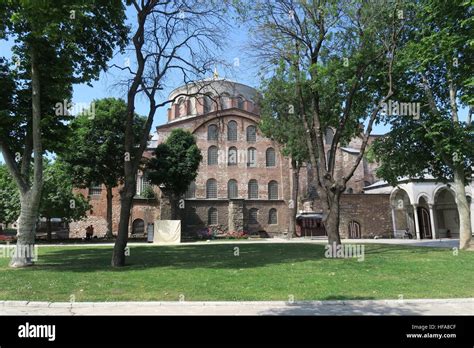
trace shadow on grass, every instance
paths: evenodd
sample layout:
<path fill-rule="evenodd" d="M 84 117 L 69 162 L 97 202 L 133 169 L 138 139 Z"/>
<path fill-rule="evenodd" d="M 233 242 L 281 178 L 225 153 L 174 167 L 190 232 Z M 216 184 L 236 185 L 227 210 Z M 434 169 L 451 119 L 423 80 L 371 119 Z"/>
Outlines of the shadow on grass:
<path fill-rule="evenodd" d="M 88 247 L 81 248 L 77 247 L 71 248 L 51 248 L 45 253 L 39 253 L 39 262 L 31 269 L 38 270 L 50 270 L 83 272 L 106 271 L 116 271 L 116 272 L 158 267 L 162 268 L 181 269 L 206 268 L 215 269 L 230 269 L 255 268 L 273 264 L 280 264 L 322 260 L 325 252 L 324 245 L 310 244 L 230 244 L 208 245 L 154 246 L 136 246 L 130 245 L 130 254 L 126 260 L 126 267 L 113 269 L 110 265 L 113 247 L 92 248 Z M 428 248 L 413 249 L 396 246 L 370 245 L 365 248 L 366 257 L 374 256 L 389 257 L 393 254 L 395 258 L 404 254 L 442 252 L 440 249 Z M 352 260 L 334 260 L 334 262 L 343 262 Z"/>

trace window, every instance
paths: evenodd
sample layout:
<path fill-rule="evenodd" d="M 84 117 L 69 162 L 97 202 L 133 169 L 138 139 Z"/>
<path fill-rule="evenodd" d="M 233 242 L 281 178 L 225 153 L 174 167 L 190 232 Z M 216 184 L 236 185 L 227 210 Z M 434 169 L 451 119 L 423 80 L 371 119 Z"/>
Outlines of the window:
<path fill-rule="evenodd" d="M 228 109 L 230 106 L 230 98 L 229 94 L 225 93 L 223 93 L 220 97 L 220 104 L 221 110 Z"/>
<path fill-rule="evenodd" d="M 101 195 L 102 191 L 102 186 L 101 184 L 93 183 L 89 188 L 89 195 Z"/>
<path fill-rule="evenodd" d="M 258 224 L 258 209 L 256 208 L 251 208 L 249 211 L 249 219 L 248 223 L 251 224 Z"/>
<path fill-rule="evenodd" d="M 228 197 L 229 199 L 233 199 L 238 198 L 238 188 L 237 181 L 233 179 L 232 179 L 228 181 Z"/>
<path fill-rule="evenodd" d="M 268 184 L 268 199 L 278 199 L 278 183 L 275 181 L 270 181 Z"/>
<path fill-rule="evenodd" d="M 370 186 L 372 184 L 368 181 L 364 181 L 364 187 Z"/>
<path fill-rule="evenodd" d="M 347 194 L 353 194 L 353 188 L 347 188 L 346 191 Z"/>
<path fill-rule="evenodd" d="M 237 141 L 237 122 L 233 121 L 231 121 L 229 122 L 228 123 L 227 129 L 228 133 L 228 141 Z"/>
<path fill-rule="evenodd" d="M 185 97 L 181 97 L 178 101 L 178 111 L 179 115 L 177 116 L 185 116 L 186 112 L 186 102 L 184 98 Z"/>
<path fill-rule="evenodd" d="M 276 164 L 276 159 L 275 150 L 272 148 L 268 148 L 266 151 L 266 166 L 269 167 L 274 167 Z"/>
<path fill-rule="evenodd" d="M 251 199 L 258 199 L 258 184 L 256 180 L 254 179 L 253 179 L 249 181 L 248 186 L 248 198 Z"/>
<path fill-rule="evenodd" d="M 205 114 L 211 112 L 212 110 L 212 100 L 210 96 L 206 95 L 203 99 L 203 110 Z"/>
<path fill-rule="evenodd" d="M 326 145 L 331 145 L 333 140 L 334 135 L 334 131 L 331 128 L 327 128 L 325 134 L 325 141 Z"/>
<path fill-rule="evenodd" d="M 256 127 L 252 125 L 247 127 L 247 131 L 246 135 L 248 143 L 249 142 L 256 142 Z"/>
<path fill-rule="evenodd" d="M 237 99 L 237 107 L 240 109 L 244 109 L 244 98 L 240 96 Z"/>
<path fill-rule="evenodd" d="M 137 188 L 136 192 L 139 196 L 146 192 L 149 187 L 151 187 L 150 181 L 149 181 L 146 173 L 145 173 L 138 177 L 137 182 Z"/>
<path fill-rule="evenodd" d="M 277 210 L 275 208 L 271 208 L 269 211 L 268 222 L 268 224 L 277 224 Z"/>
<path fill-rule="evenodd" d="M 189 185 L 185 195 L 186 198 L 195 198 L 196 196 L 196 185 L 194 181 L 189 184 L 191 185 Z"/>
<path fill-rule="evenodd" d="M 215 179 L 208 179 L 206 185 L 206 198 L 217 198 L 217 183 Z"/>
<path fill-rule="evenodd" d="M 216 141 L 218 138 L 218 129 L 217 125 L 213 124 L 212 124 L 208 126 L 208 140 Z"/>
<path fill-rule="evenodd" d="M 237 165 L 237 148 L 235 147 L 230 147 L 228 153 L 228 166 Z"/>
<path fill-rule="evenodd" d="M 249 148 L 248 151 L 248 164 L 247 162 L 248 167 L 256 167 L 257 162 L 256 158 L 257 156 L 257 152 L 255 148 Z"/>
<path fill-rule="evenodd" d="M 351 220 L 348 226 L 349 238 L 354 239 L 360 239 L 361 237 L 361 224 L 354 220 Z"/>
<path fill-rule="evenodd" d="M 137 219 L 133 221 L 132 226 L 132 232 L 130 232 L 134 235 L 139 234 L 144 234 L 145 230 L 145 227 L 144 220 L 140 219 Z"/>
<path fill-rule="evenodd" d="M 208 149 L 208 165 L 217 165 L 218 163 L 218 150 L 216 146 L 210 146 Z"/>
<path fill-rule="evenodd" d="M 208 225 L 217 225 L 218 223 L 218 212 L 216 208 L 212 207 L 208 209 Z"/>

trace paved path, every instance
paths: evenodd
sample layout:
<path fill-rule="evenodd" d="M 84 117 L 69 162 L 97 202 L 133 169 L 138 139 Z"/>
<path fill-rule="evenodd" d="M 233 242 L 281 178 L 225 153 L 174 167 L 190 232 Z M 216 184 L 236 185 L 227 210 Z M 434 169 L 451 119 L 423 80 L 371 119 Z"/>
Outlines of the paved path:
<path fill-rule="evenodd" d="M 73 315 L 474 315 L 474 297 L 465 299 L 434 299 L 412 300 L 366 300 L 330 301 L 306 301 L 290 303 L 281 301 L 253 302 L 78 302 L 74 303 L 58 302 L 0 301 L 0 315 L 62 315 L 66 316 Z"/>
<path fill-rule="evenodd" d="M 402 245 L 429 247 L 435 247 L 448 248 L 459 247 L 459 239 L 447 239 L 425 240 L 401 239 L 343 239 L 342 243 L 363 244 L 379 244 Z M 283 238 L 274 237 L 276 238 L 260 239 L 238 240 L 220 240 L 191 242 L 168 244 L 166 245 L 187 245 L 232 244 L 247 244 L 252 243 L 259 244 L 263 244 L 267 243 L 271 244 L 278 243 L 304 243 L 327 244 L 327 238 L 294 238 L 290 240 Z M 40 247 L 60 246 L 75 247 L 102 246 L 114 247 L 114 243 L 90 243 L 64 244 L 59 243 L 55 244 L 36 244 Z M 136 245 L 145 246 L 159 246 L 159 245 L 151 243 L 129 241 L 129 245 L 136 246 Z M 0 248 L 8 246 L 5 244 L 0 244 Z M 10 244 L 11 246 L 15 244 Z"/>

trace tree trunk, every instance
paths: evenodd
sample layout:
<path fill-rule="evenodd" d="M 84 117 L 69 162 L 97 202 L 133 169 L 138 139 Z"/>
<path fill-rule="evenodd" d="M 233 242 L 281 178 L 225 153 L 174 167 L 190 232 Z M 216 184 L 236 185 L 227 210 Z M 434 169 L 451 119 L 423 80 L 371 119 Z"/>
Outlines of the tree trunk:
<path fill-rule="evenodd" d="M 300 168 L 296 161 L 292 160 L 292 178 L 291 197 L 292 205 L 289 206 L 289 224 L 288 239 L 291 239 L 295 235 L 296 229 L 296 217 L 298 205 L 299 178 L 299 174 Z"/>
<path fill-rule="evenodd" d="M 17 249 L 15 254 L 12 258 L 10 265 L 12 267 L 24 267 L 33 265 L 32 251 L 34 250 L 36 227 L 36 222 L 38 217 L 40 201 L 43 183 L 43 167 L 41 133 L 40 124 L 41 120 L 40 85 L 39 73 L 35 49 L 31 47 L 31 68 L 32 90 L 32 129 L 34 160 L 34 166 L 33 183 L 31 187 L 25 187 L 20 190 L 20 200 L 21 206 L 17 236 Z M 28 178 L 24 178 L 25 182 L 28 182 Z"/>
<path fill-rule="evenodd" d="M 21 207 L 18 226 L 17 237 L 17 244 L 15 253 L 10 263 L 10 266 L 16 268 L 29 266 L 33 265 L 33 255 L 31 254 L 34 249 L 37 217 L 39 205 L 39 199 L 37 202 L 31 198 L 32 196 L 31 190 L 25 194 L 21 194 Z"/>
<path fill-rule="evenodd" d="M 51 243 L 52 241 L 52 222 L 50 217 L 48 217 L 47 220 L 47 239 L 48 243 Z"/>
<path fill-rule="evenodd" d="M 113 196 L 112 191 L 112 187 L 110 187 L 106 186 L 107 196 L 107 210 L 106 215 L 107 225 L 106 238 L 108 239 L 112 239 L 113 237 L 113 216 L 112 207 L 113 201 L 112 203 Z"/>
<path fill-rule="evenodd" d="M 133 198 L 135 194 L 135 183 L 133 179 L 129 177 L 128 180 L 126 178 L 125 184 L 120 193 L 121 198 L 120 200 L 121 204 L 118 234 L 115 242 L 112 260 L 112 267 L 123 267 L 125 264 L 125 249 L 127 246 L 129 230 L 129 225 L 131 210 L 133 202 Z"/>
<path fill-rule="evenodd" d="M 339 227 L 340 219 L 339 221 L 340 209 L 340 194 L 329 193 L 328 195 L 330 210 L 324 213 L 327 214 L 324 224 L 328 235 L 328 244 L 333 245 L 333 244 L 340 245 L 341 241 L 339 233 Z"/>
<path fill-rule="evenodd" d="M 459 216 L 459 227 L 460 249 L 465 250 L 469 249 L 471 246 L 472 235 L 470 217 L 470 209 L 469 204 L 466 197 L 465 186 L 464 172 L 462 166 L 458 166 L 454 168 L 454 185 L 456 198 L 456 202 L 458 210 Z"/>

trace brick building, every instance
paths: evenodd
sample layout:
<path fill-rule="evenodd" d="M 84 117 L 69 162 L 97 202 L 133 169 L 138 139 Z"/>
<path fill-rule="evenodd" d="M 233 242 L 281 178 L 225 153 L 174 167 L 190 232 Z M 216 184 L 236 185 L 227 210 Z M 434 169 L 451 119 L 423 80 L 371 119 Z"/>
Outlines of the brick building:
<path fill-rule="evenodd" d="M 259 120 L 258 95 L 256 90 L 248 86 L 225 79 L 215 77 L 180 87 L 170 93 L 169 99 L 175 101 L 168 110 L 168 123 L 158 126 L 145 155 L 150 157 L 155 146 L 165 140 L 174 128 L 183 128 L 195 135 L 197 144 L 204 156 L 196 180 L 190 186 L 185 198 L 182 234 L 191 236 L 198 230 L 208 226 L 220 226 L 223 230 L 238 231 L 244 230 L 253 233 L 264 231 L 271 235 L 282 235 L 288 231 L 288 208 L 292 184 L 289 159 L 281 155 L 279 145 L 262 135 L 258 127 Z M 350 226 L 358 228 L 359 237 L 388 234 L 392 226 L 388 194 L 366 196 L 363 189 L 376 181 L 374 174 L 375 164 L 369 164 L 364 158 L 347 185 L 347 194 L 343 195 L 341 214 L 341 236 L 348 236 Z M 137 180 L 137 195 L 134 202 L 130 224 L 132 234 L 141 234 L 160 217 L 160 188 L 153 187 L 157 198 L 148 199 L 149 186 L 145 173 L 139 173 Z M 105 234 L 106 192 L 100 187 L 93 187 L 82 192 L 91 198 L 92 209 L 87 220 L 71 224 L 72 236 L 80 236 L 85 233 L 85 227 L 92 223 L 98 235 Z M 299 211 L 319 211 L 318 200 L 312 185 L 312 169 L 309 165 L 302 168 L 300 175 L 300 200 L 297 207 Z M 339 176 L 349 170 L 359 151 L 362 139 L 354 138 L 347 146 L 338 148 L 336 159 L 336 171 Z M 119 210 L 119 192 L 114 189 L 113 230 L 117 230 Z M 327 128 L 325 136 L 325 147 L 328 152 L 334 131 Z"/>

